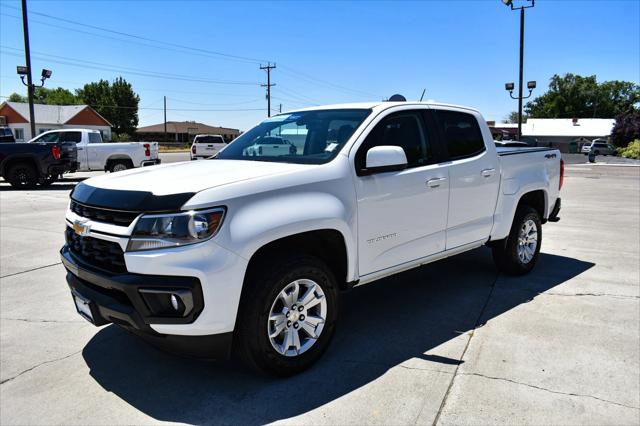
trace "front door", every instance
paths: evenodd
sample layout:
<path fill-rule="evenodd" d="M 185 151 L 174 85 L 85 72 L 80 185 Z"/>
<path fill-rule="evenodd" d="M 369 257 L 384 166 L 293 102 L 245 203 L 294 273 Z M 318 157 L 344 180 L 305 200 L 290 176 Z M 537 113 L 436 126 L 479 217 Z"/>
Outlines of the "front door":
<path fill-rule="evenodd" d="M 389 114 L 378 122 L 357 150 L 355 157 L 355 170 L 362 170 L 366 162 L 366 151 L 375 146 L 392 145 L 404 148 L 409 167 L 401 171 L 386 172 L 356 177 L 356 185 L 358 220 L 358 240 L 359 276 L 363 276 L 433 254 L 444 250 L 449 191 L 448 168 L 437 165 L 433 147 L 435 140 L 424 119 L 425 110 L 406 110 Z"/>

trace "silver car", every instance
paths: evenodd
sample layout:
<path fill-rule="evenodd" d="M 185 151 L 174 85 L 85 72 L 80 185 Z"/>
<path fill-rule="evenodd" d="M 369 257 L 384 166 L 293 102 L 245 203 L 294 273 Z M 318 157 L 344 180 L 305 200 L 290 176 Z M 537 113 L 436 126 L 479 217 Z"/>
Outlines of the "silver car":
<path fill-rule="evenodd" d="M 581 152 L 586 155 L 593 151 L 595 155 L 605 155 L 603 156 L 612 155 L 616 155 L 617 149 L 612 145 L 608 143 L 604 140 L 597 140 L 597 139 L 590 143 L 588 143 L 582 146 Z"/>

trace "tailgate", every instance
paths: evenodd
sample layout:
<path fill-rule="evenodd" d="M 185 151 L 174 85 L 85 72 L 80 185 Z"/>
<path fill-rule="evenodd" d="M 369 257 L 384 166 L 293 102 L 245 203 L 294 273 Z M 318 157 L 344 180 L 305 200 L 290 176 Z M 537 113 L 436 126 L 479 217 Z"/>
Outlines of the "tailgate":
<path fill-rule="evenodd" d="M 61 159 L 68 159 L 74 161 L 78 160 L 77 159 L 77 147 L 75 143 L 71 142 L 63 142 L 58 144 L 61 151 Z"/>
<path fill-rule="evenodd" d="M 151 152 L 150 158 L 153 159 L 157 159 L 159 154 L 159 151 L 158 142 L 149 142 L 150 148 L 150 154 Z"/>

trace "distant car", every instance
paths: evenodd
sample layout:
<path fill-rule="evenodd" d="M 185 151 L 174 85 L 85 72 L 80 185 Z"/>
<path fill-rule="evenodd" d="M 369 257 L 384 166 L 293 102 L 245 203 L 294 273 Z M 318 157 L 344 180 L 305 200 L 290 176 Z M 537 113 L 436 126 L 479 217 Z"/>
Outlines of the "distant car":
<path fill-rule="evenodd" d="M 280 137 L 267 136 L 257 139 L 253 145 L 248 146 L 244 151 L 244 155 L 251 156 L 271 156 L 294 155 L 297 153 L 297 148 L 290 142 Z"/>
<path fill-rule="evenodd" d="M 208 158 L 214 155 L 226 146 L 227 144 L 221 135 L 203 134 L 195 135 L 191 148 L 191 155 L 190 153 L 191 160 L 195 160 Z"/>
<path fill-rule="evenodd" d="M 512 140 L 494 140 L 495 145 L 498 147 L 529 147 L 530 145 L 525 142 Z"/>
<path fill-rule="evenodd" d="M 586 155 L 592 152 L 596 155 L 601 155 L 605 156 L 610 155 L 616 155 L 617 149 L 612 145 L 606 142 L 606 140 L 601 140 L 596 139 L 592 143 L 588 143 L 582 146 L 581 152 Z"/>
<path fill-rule="evenodd" d="M 9 142 L 9 143 L 16 142 L 13 134 L 10 128 L 6 127 L 2 126 L 4 127 L 0 127 L 0 143 L 4 143 Z"/>

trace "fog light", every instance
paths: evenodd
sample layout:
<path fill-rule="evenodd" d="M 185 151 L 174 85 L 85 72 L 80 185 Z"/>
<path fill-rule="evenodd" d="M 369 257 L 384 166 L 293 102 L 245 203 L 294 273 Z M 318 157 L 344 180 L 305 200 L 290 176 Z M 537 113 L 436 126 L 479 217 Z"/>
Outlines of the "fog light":
<path fill-rule="evenodd" d="M 177 298 L 173 293 L 170 298 L 171 304 L 174 310 L 178 311 L 179 307 L 179 303 Z"/>

